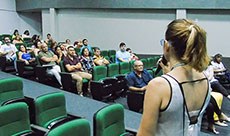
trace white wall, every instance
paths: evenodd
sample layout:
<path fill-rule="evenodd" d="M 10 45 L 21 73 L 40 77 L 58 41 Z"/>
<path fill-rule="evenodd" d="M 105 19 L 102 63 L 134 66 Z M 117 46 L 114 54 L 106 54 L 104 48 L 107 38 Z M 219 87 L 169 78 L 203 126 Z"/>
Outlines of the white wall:
<path fill-rule="evenodd" d="M 207 33 L 207 45 L 208 53 L 212 56 L 213 56 L 218 53 L 220 53 L 224 56 L 226 57 L 230 57 L 229 46 L 230 46 L 230 42 L 228 41 L 230 38 L 230 14 L 222 13 L 218 13 L 218 11 L 215 11 L 215 13 L 210 12 L 208 13 L 202 13 L 204 12 L 198 13 L 193 13 L 195 12 L 189 13 L 188 11 L 188 18 L 190 18 L 197 21 L 197 23 L 205 29 Z"/>
<path fill-rule="evenodd" d="M 60 10 L 56 10 L 56 28 L 55 39 L 59 41 L 63 41 L 67 38 L 71 39 L 72 42 L 78 39 L 87 38 L 92 46 L 97 46 L 103 49 L 118 49 L 119 42 L 124 41 L 127 45 L 127 46 L 132 48 L 135 53 L 142 54 L 162 54 L 162 49 L 159 44 L 160 39 L 164 38 L 164 33 L 166 29 L 167 24 L 172 20 L 176 18 L 176 10 L 91 10 L 69 9 L 62 9 Z M 183 16 L 186 16 L 191 19 L 196 20 L 198 24 L 202 26 L 207 32 L 207 40 L 208 52 L 211 56 L 217 53 L 222 53 L 225 57 L 229 57 L 230 53 L 228 49 L 229 42 L 228 41 L 230 33 L 230 14 L 226 13 L 218 12 L 210 10 L 202 11 L 191 11 L 189 10 L 186 12 L 183 11 Z M 43 15 L 43 30 L 49 30 L 50 18 L 49 20 L 50 15 Z"/>
<path fill-rule="evenodd" d="M 16 9 L 15 0 L 0 0 L 0 15 L 1 21 L 0 30 L 0 34 L 4 34 L 2 33 L 8 34 L 12 34 L 15 29 L 18 29 L 21 35 L 27 28 L 29 30 L 31 34 L 41 34 L 41 18 L 39 13 L 35 12 L 22 13 L 19 15 L 16 11 Z"/>
<path fill-rule="evenodd" d="M 87 38 L 92 46 L 97 46 L 103 49 L 118 49 L 119 43 L 123 41 L 137 53 L 142 54 L 152 54 L 161 53 L 162 49 L 159 44 L 160 39 L 164 38 L 164 33 L 166 26 L 169 22 L 171 20 L 175 18 L 175 11 L 167 12 L 161 12 L 161 13 L 153 11 L 146 12 L 140 11 L 141 12 L 121 11 L 117 11 L 85 10 L 78 10 L 74 9 L 70 10 L 63 9 L 65 10 L 57 10 L 57 28 L 59 33 L 56 36 L 56 40 L 63 41 L 67 38 L 71 39 L 72 42 L 79 39 Z M 42 11 L 43 22 L 44 31 L 49 30 L 49 17 L 44 10 L 44 15 Z"/>

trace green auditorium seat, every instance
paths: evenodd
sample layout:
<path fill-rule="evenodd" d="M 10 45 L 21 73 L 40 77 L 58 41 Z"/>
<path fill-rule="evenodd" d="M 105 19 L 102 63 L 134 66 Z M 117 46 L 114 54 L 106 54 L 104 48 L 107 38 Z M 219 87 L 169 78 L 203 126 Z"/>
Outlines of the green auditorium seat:
<path fill-rule="evenodd" d="M 119 65 L 120 63 L 119 68 L 119 73 L 121 74 L 125 74 L 125 75 L 129 73 L 130 73 L 130 63 L 128 62 L 120 62 Z"/>
<path fill-rule="evenodd" d="M 108 57 L 111 59 L 109 59 L 111 63 L 115 63 L 116 61 L 116 50 L 108 50 Z"/>
<path fill-rule="evenodd" d="M 140 112 L 140 114 L 143 110 L 143 105 L 145 92 L 143 91 L 132 91 L 128 90 L 127 93 L 127 104 L 129 108 L 129 110 L 135 111 L 136 112 Z"/>
<path fill-rule="evenodd" d="M 10 34 L 2 34 L 2 41 L 3 39 L 3 42 L 5 37 L 9 37 L 12 42 L 12 35 Z"/>
<path fill-rule="evenodd" d="M 152 57 L 148 58 L 147 57 L 148 68 L 150 69 L 154 69 L 152 68 L 156 67 L 156 63 L 154 58 Z"/>
<path fill-rule="evenodd" d="M 109 57 L 117 55 L 116 54 L 116 50 L 108 50 L 108 55 Z"/>
<path fill-rule="evenodd" d="M 22 102 L 17 102 L 19 103 L 15 103 L 7 105 L 0 107 L 0 135 L 3 136 L 12 136 L 10 135 L 18 136 L 22 135 L 24 136 L 29 135 L 33 135 L 34 134 L 32 130 L 31 130 L 29 118 L 29 113 L 27 104 L 26 104 Z"/>
<path fill-rule="evenodd" d="M 48 129 L 52 129 L 71 120 L 79 118 L 79 117 L 68 114 L 66 110 L 66 102 L 64 94 L 60 92 L 53 92 L 55 93 L 51 93 L 40 96 L 35 100 L 35 124 L 37 125 Z"/>
<path fill-rule="evenodd" d="M 84 119 L 79 119 L 77 120 L 73 120 L 68 122 L 53 129 L 49 132 L 48 132 L 47 136 L 90 136 L 90 125 L 88 120 Z"/>
<path fill-rule="evenodd" d="M 101 50 L 101 56 L 106 57 L 104 56 L 109 56 L 108 50 Z"/>
<path fill-rule="evenodd" d="M 102 108 L 103 109 L 98 110 L 94 115 L 93 122 L 93 128 L 94 136 L 124 136 L 129 134 L 130 133 L 126 132 L 125 128 L 124 117 L 124 107 L 120 104 L 113 104 Z M 131 135 L 131 132 L 130 134 Z"/>
<path fill-rule="evenodd" d="M 28 43 L 32 42 L 32 38 L 28 38 L 30 37 L 26 38 L 23 38 L 24 43 Z"/>
<path fill-rule="evenodd" d="M 116 84 L 116 79 L 111 77 L 107 77 L 107 67 L 105 66 L 95 66 L 93 69 L 93 81 L 91 81 L 90 86 L 91 93 L 93 98 L 94 99 L 102 101 L 108 101 L 113 100 L 114 85 Z"/>
<path fill-rule="evenodd" d="M 117 63 L 112 63 L 108 65 L 107 68 L 108 69 L 107 73 L 108 75 L 106 76 L 111 77 L 115 77 L 116 79 L 116 83 L 114 91 L 114 96 L 118 97 L 123 96 L 125 96 L 125 94 L 127 90 L 127 83 L 125 77 L 125 75 L 123 74 L 119 74 L 119 64 Z"/>
<path fill-rule="evenodd" d="M 23 88 L 23 83 L 21 79 L 19 78 L 7 78 L 5 79 L 1 79 L 0 82 L 0 105 L 3 105 L 8 102 L 14 100 L 20 99 L 24 99 Z"/>
<path fill-rule="evenodd" d="M 73 48 L 75 49 L 75 53 L 79 55 L 80 53 L 80 48 Z"/>

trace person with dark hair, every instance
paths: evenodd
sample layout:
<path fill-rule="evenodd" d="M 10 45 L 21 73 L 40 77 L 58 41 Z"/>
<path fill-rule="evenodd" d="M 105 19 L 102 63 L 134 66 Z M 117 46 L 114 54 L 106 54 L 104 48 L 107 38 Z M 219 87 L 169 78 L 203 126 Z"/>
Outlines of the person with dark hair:
<path fill-rule="evenodd" d="M 95 47 L 94 50 L 94 55 L 93 60 L 95 65 L 99 66 L 104 65 L 102 66 L 107 65 L 110 63 L 110 62 L 102 56 L 101 57 L 101 52 L 99 48 L 97 47 Z"/>
<path fill-rule="evenodd" d="M 228 82 L 230 82 L 230 74 L 222 62 L 222 55 L 218 53 L 218 54 L 215 55 L 213 59 L 213 61 L 211 61 L 211 65 L 213 66 L 214 74 L 216 77 L 217 78 L 221 79 L 220 80 L 224 78 L 227 79 Z"/>
<path fill-rule="evenodd" d="M 131 48 L 127 48 L 126 51 L 130 53 L 131 57 L 131 60 L 139 60 L 139 58 L 132 52 Z"/>
<path fill-rule="evenodd" d="M 52 37 L 50 33 L 47 34 L 47 39 L 45 41 L 46 44 L 50 46 L 51 44 L 56 42 Z"/>
<path fill-rule="evenodd" d="M 18 59 L 25 62 L 26 66 L 27 65 L 35 66 L 36 64 L 36 60 L 34 56 L 33 57 L 31 53 L 34 51 L 32 50 L 27 51 L 26 46 L 23 44 L 19 46 Z"/>
<path fill-rule="evenodd" d="M 14 44 L 12 44 L 10 38 L 8 37 L 4 37 L 4 43 L 6 44 L 1 45 L 0 50 L 1 53 L 7 57 L 5 58 L 9 61 L 15 61 L 16 64 L 16 52 L 18 51 Z"/>
<path fill-rule="evenodd" d="M 119 46 L 120 50 L 119 49 L 116 53 L 116 63 L 123 62 L 129 62 L 131 60 L 131 56 L 129 52 L 126 51 L 126 44 L 123 42 L 121 42 Z"/>
<path fill-rule="evenodd" d="M 208 66 L 210 59 L 207 53 L 206 40 L 206 32 L 202 28 L 192 21 L 187 19 L 177 19 L 170 22 L 165 33 L 165 39 L 162 39 L 160 43 L 163 47 L 163 54 L 168 63 L 165 65 L 160 61 L 159 63 L 162 68 L 164 75 L 155 78 L 149 82 L 145 93 L 143 114 L 140 126 L 138 131 L 137 136 L 150 136 L 154 135 L 161 136 L 198 136 L 200 132 L 202 117 L 206 108 L 209 103 L 211 90 L 209 82 L 207 78 L 203 72 Z"/>
<path fill-rule="evenodd" d="M 81 49 L 83 46 L 82 40 L 78 40 L 74 42 L 74 48 L 76 48 Z"/>
<path fill-rule="evenodd" d="M 19 33 L 18 29 L 15 29 L 13 33 L 12 38 L 13 39 L 18 35 L 21 37 Z"/>
<path fill-rule="evenodd" d="M 23 41 L 20 35 L 16 35 L 13 39 L 12 43 L 14 44 L 19 43 L 23 43 Z"/>
<path fill-rule="evenodd" d="M 30 38 L 30 35 L 29 30 L 25 30 L 22 36 L 22 38 Z"/>
<path fill-rule="evenodd" d="M 80 50 L 80 53 L 82 53 L 83 48 L 86 48 L 84 47 L 88 48 L 89 52 L 92 53 L 93 53 L 93 51 L 91 45 L 88 44 L 88 40 L 87 39 L 83 39 L 82 41 L 83 45 Z"/>
<path fill-rule="evenodd" d="M 77 55 L 76 57 L 75 51 L 73 46 L 69 46 L 67 49 L 67 55 L 64 59 L 64 64 L 66 68 L 71 74 L 73 79 L 76 80 L 76 85 L 77 91 L 80 96 L 83 96 L 82 85 L 83 87 L 83 78 L 85 78 L 89 80 L 93 79 L 92 78 L 92 75 L 86 72 L 84 72 L 80 61 L 78 57 Z"/>
<path fill-rule="evenodd" d="M 81 53 L 80 60 L 81 61 L 83 70 L 91 74 L 92 74 L 93 68 L 95 65 L 93 59 L 92 55 L 91 57 L 91 51 L 90 53 L 87 47 L 84 47 Z"/>
<path fill-rule="evenodd" d="M 57 64 L 61 63 L 59 62 L 63 60 L 65 56 L 62 51 L 60 46 L 56 46 L 54 50 L 54 52 L 57 56 L 58 58 L 56 62 Z"/>

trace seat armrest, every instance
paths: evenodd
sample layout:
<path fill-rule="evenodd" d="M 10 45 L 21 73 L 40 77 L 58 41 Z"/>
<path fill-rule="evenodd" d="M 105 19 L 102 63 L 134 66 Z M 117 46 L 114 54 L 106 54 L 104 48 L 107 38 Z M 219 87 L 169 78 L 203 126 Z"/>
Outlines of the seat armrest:
<path fill-rule="evenodd" d="M 130 128 L 128 127 L 129 128 L 126 127 L 125 131 L 129 133 L 124 136 L 136 136 L 137 132 L 137 130 L 135 129 Z"/>
<path fill-rule="evenodd" d="M 78 119 L 82 118 L 82 117 L 69 114 L 67 114 L 67 117 L 64 117 L 59 119 L 55 121 L 54 121 L 48 125 L 48 129 L 50 130 L 59 126 L 63 124 L 72 120 Z"/>
<path fill-rule="evenodd" d="M 27 103 L 25 98 L 16 98 L 18 99 L 13 99 L 6 101 L 2 103 L 2 107 L 4 105 L 6 105 L 17 102 L 23 102 Z"/>
<path fill-rule="evenodd" d="M 145 91 L 134 91 L 128 90 L 127 93 L 140 94 L 145 94 Z"/>
<path fill-rule="evenodd" d="M 30 125 L 32 130 L 33 130 L 34 133 L 35 131 L 36 136 L 42 136 L 49 132 L 49 129 L 47 129 L 43 127 L 33 124 Z"/>
<path fill-rule="evenodd" d="M 85 118 L 85 117 L 78 116 L 67 113 L 67 116 L 74 119 L 78 119 Z"/>

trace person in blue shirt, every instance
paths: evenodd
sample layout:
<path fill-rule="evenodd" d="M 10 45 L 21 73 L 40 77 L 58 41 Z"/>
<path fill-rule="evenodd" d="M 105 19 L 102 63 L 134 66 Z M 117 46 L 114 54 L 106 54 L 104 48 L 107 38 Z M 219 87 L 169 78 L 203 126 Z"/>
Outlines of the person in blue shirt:
<path fill-rule="evenodd" d="M 126 76 L 127 83 L 130 91 L 145 91 L 146 89 L 146 87 L 149 81 L 153 79 L 152 75 L 145 69 L 144 70 L 143 62 L 139 60 L 138 60 L 134 62 L 134 71 L 130 73 Z"/>
<path fill-rule="evenodd" d="M 129 52 L 126 51 L 126 44 L 123 42 L 121 42 L 119 46 L 120 50 L 116 52 L 116 63 L 123 62 L 129 62 L 131 60 L 131 56 Z"/>

